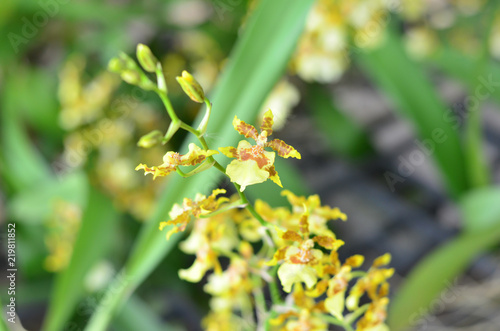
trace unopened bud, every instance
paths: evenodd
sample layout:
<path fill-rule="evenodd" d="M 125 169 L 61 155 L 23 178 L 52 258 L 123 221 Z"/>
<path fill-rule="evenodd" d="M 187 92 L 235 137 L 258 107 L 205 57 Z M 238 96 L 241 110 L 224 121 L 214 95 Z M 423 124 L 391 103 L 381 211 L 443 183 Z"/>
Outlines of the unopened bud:
<path fill-rule="evenodd" d="M 155 130 L 141 137 L 137 144 L 140 147 L 146 148 L 150 148 L 154 146 L 162 140 L 163 136 L 163 135 L 159 130 Z"/>
<path fill-rule="evenodd" d="M 149 72 L 155 72 L 156 70 L 157 65 L 159 61 L 158 60 L 153 54 L 149 47 L 143 44 L 137 44 L 136 55 L 139 62 L 144 69 Z"/>
<path fill-rule="evenodd" d="M 205 98 L 203 89 L 199 83 L 195 80 L 193 76 L 186 71 L 183 71 L 181 76 L 176 77 L 176 79 L 184 91 L 190 98 L 192 100 L 199 103 L 203 103 Z"/>
<path fill-rule="evenodd" d="M 124 68 L 125 70 L 125 64 L 122 59 L 117 58 L 113 58 L 109 61 L 108 66 L 108 70 L 115 73 L 121 73 Z"/>
<path fill-rule="evenodd" d="M 138 85 L 140 82 L 141 81 L 139 73 L 135 71 L 130 69 L 127 69 L 121 72 L 121 78 L 126 82 L 132 85 Z"/>
<path fill-rule="evenodd" d="M 122 61 L 124 66 L 128 69 L 136 70 L 140 70 L 139 69 L 135 61 L 129 56 L 126 53 L 122 52 L 121 52 L 119 56 Z"/>

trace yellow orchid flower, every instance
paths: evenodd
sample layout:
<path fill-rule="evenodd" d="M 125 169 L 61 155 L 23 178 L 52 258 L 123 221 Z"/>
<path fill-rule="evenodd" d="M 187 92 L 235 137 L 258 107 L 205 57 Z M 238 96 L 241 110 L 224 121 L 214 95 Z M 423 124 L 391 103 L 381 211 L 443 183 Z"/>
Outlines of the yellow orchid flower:
<path fill-rule="evenodd" d="M 287 190 L 282 190 L 281 195 L 286 197 L 292 207 L 293 214 L 300 215 L 306 211 L 310 211 L 309 220 L 310 232 L 314 234 L 323 235 L 334 236 L 333 232 L 330 231 L 327 224 L 329 220 L 334 220 L 339 219 L 343 221 L 347 221 L 347 216 L 337 208 L 332 208 L 328 206 L 322 206 L 320 198 L 317 194 L 306 197 L 302 196 L 298 196 Z M 294 217 L 288 219 L 288 223 L 294 224 Z M 299 217 L 295 217 L 296 221 Z"/>
<path fill-rule="evenodd" d="M 183 252 L 196 255 L 196 260 L 190 268 L 180 270 L 179 273 L 180 278 L 192 282 L 199 282 L 208 271 L 213 268 L 218 275 L 222 271 L 218 259 L 222 252 L 230 252 L 238 245 L 239 241 L 237 236 L 236 227 L 231 218 L 231 215 L 223 214 L 218 214 L 211 217 L 198 219 L 195 223 L 193 229 L 188 237 L 179 246 Z M 205 205 L 201 207 L 211 209 L 213 208 Z"/>
<path fill-rule="evenodd" d="M 360 299 L 366 291 L 368 296 L 372 301 L 376 301 L 388 295 L 389 285 L 387 281 L 388 278 L 392 277 L 394 270 L 393 268 L 380 268 L 390 263 L 391 255 L 387 253 L 375 259 L 375 260 L 365 276 L 358 279 L 356 283 L 352 288 L 346 301 L 346 305 L 349 310 L 353 310 L 358 308 L 358 304 Z"/>
<path fill-rule="evenodd" d="M 255 127 L 239 119 L 235 116 L 233 123 L 234 129 L 247 138 L 255 139 L 256 145 L 251 145 L 248 141 L 244 140 L 240 141 L 237 147 L 224 147 L 219 149 L 226 157 L 235 158 L 226 168 L 226 174 L 230 177 L 231 181 L 240 185 L 241 192 L 249 185 L 260 183 L 270 179 L 282 188 L 280 179 L 274 167 L 275 153 L 266 151 L 265 147 L 271 148 L 280 156 L 285 158 L 292 157 L 300 159 L 301 155 L 295 148 L 278 139 L 268 141 L 268 137 L 272 134 L 272 127 L 274 122 L 272 110 L 268 110 L 264 115 L 260 135 Z"/>
<path fill-rule="evenodd" d="M 172 172 L 176 171 L 178 166 L 192 166 L 203 162 L 208 157 L 219 153 L 214 150 L 204 150 L 199 147 L 193 143 L 188 146 L 189 150 L 188 153 L 184 155 L 180 155 L 179 153 L 175 152 L 169 152 L 164 155 L 163 160 L 163 164 L 159 166 L 148 167 L 147 165 L 140 163 L 135 169 L 136 171 L 142 169 L 145 171 L 145 175 L 148 174 L 153 174 L 153 179 L 159 176 L 166 176 Z"/>
<path fill-rule="evenodd" d="M 368 309 L 363 316 L 358 322 L 356 326 L 356 331 L 389 331 L 388 326 L 384 322 L 386 318 L 387 314 L 387 307 L 389 300 L 386 296 L 377 300 L 373 301 L 370 305 Z"/>
<path fill-rule="evenodd" d="M 223 197 L 217 198 L 217 195 L 226 193 L 226 190 L 222 189 L 215 189 L 210 196 L 206 197 L 205 195 L 197 194 L 194 200 L 184 198 L 182 205 L 175 204 L 169 214 L 172 220 L 161 222 L 159 226 L 161 232 L 166 225 L 173 225 L 175 226 L 166 234 L 168 240 L 172 234 L 182 231 L 184 231 L 192 216 L 196 218 L 206 215 L 218 209 L 221 204 L 229 200 L 228 198 Z"/>
<path fill-rule="evenodd" d="M 309 237 L 309 231 L 308 214 L 304 213 L 301 218 L 299 225 L 299 233 L 294 231 L 288 230 L 281 235 L 281 238 L 286 241 L 294 241 L 293 245 L 286 245 L 278 250 L 271 261 L 266 264 L 271 265 L 275 265 L 278 261 L 285 260 L 278 270 L 278 276 L 285 292 L 290 293 L 294 284 L 304 282 L 309 290 L 317 283 L 318 276 L 321 276 L 323 268 L 322 262 L 323 258 L 323 251 L 313 248 L 315 242 L 319 245 L 329 250 L 336 250 L 345 243 L 341 240 L 338 240 L 333 237 L 327 236 L 316 236 L 311 239 Z"/>
<path fill-rule="evenodd" d="M 294 288 L 292 296 L 295 307 L 291 310 L 285 312 L 270 320 L 271 325 L 281 325 L 285 323 L 284 327 L 279 330 L 315 330 L 319 331 L 328 329 L 327 322 L 323 321 L 320 314 L 324 312 L 324 307 L 320 302 L 319 304 L 305 292 L 301 284 L 299 282 Z"/>

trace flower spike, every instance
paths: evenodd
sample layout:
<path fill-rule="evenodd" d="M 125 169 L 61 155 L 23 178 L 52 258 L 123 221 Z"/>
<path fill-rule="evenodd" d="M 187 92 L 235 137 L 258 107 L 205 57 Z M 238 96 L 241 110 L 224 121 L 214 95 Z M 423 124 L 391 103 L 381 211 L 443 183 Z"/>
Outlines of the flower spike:
<path fill-rule="evenodd" d="M 135 170 L 143 169 L 145 171 L 145 175 L 148 174 L 153 174 L 153 179 L 159 176 L 166 176 L 172 172 L 176 171 L 178 166 L 190 166 L 195 165 L 201 163 L 208 157 L 219 153 L 214 150 L 204 150 L 199 147 L 192 142 L 189 146 L 189 151 L 186 155 L 181 155 L 176 152 L 169 152 L 164 155 L 163 159 L 164 163 L 159 166 L 155 166 L 151 167 L 151 168 L 144 164 L 139 164 Z"/>

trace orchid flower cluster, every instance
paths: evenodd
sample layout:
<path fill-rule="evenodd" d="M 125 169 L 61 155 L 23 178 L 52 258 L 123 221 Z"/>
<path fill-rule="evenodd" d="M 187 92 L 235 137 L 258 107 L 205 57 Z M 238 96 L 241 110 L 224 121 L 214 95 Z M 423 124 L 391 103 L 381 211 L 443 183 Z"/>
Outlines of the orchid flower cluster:
<path fill-rule="evenodd" d="M 225 189 L 214 189 L 209 196 L 198 194 L 193 198 L 184 198 L 181 204 L 175 204 L 169 214 L 170 218 L 159 224 L 160 231 L 166 230 L 167 241 L 174 234 L 191 228 L 190 235 L 179 245 L 182 251 L 197 256 L 192 266 L 179 271 L 179 277 L 190 282 L 199 282 L 206 277 L 205 291 L 211 295 L 210 312 L 203 321 L 205 330 L 327 330 L 331 324 L 352 331 L 388 331 L 385 323 L 389 286 L 387 280 L 393 275 L 393 269 L 386 266 L 390 263 L 390 254 L 377 257 L 367 271 L 359 270 L 365 258 L 357 254 L 341 261 L 337 250 L 345 244 L 327 226 L 331 220 L 347 221 L 347 216 L 338 209 L 322 205 L 318 194 L 307 197 L 298 196 L 287 190 L 281 192 L 291 206 L 274 208 L 260 199 L 251 204 L 243 191 L 246 187 L 264 182 L 269 179 L 281 187 L 282 183 L 274 164 L 276 156 L 301 159 L 301 155 L 295 148 L 278 139 L 269 139 L 273 132 L 274 117 L 271 109 L 265 113 L 259 130 L 235 116 L 232 124 L 237 132 L 251 141 L 241 139 L 237 145 L 210 149 L 204 137 L 212 108 L 199 83 L 186 70 L 177 79 L 183 90 L 193 101 L 206 104 L 206 114 L 197 129 L 180 120 L 169 101 L 163 71 L 160 63 L 146 45 L 138 44 L 137 57 L 142 68 L 131 58 L 124 54 L 111 60 L 109 68 L 120 75 L 126 82 L 157 93 L 164 103 L 172 122 L 166 133 L 156 130 L 142 137 L 137 145 L 147 148 L 166 142 L 181 128 L 198 137 L 199 144 L 191 143 L 186 154 L 170 151 L 164 155 L 162 164 L 155 166 L 140 164 L 136 169 L 153 175 L 153 179 L 176 172 L 185 178 L 213 168 L 223 173 L 234 184 L 237 194 L 228 197 Z M 225 168 L 215 159 L 215 154 L 233 159 Z M 156 74 L 157 80 L 154 84 L 143 70 Z"/>

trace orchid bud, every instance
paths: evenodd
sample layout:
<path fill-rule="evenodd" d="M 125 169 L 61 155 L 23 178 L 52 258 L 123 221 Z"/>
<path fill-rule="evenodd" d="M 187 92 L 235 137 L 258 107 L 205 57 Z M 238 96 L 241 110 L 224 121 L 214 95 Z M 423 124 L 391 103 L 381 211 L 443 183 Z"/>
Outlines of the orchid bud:
<path fill-rule="evenodd" d="M 186 71 L 183 71 L 181 76 L 176 77 L 176 79 L 181 86 L 185 93 L 194 101 L 200 103 L 204 102 L 205 97 L 203 89 L 199 83 L 195 80 L 193 76 Z"/>
<path fill-rule="evenodd" d="M 136 51 L 136 55 L 139 62 L 144 69 L 149 72 L 155 72 L 156 70 L 157 65 L 159 61 L 158 60 L 153 54 L 149 47 L 143 44 L 138 44 Z"/>
<path fill-rule="evenodd" d="M 154 146 L 162 140 L 163 135 L 160 130 L 155 130 L 141 137 L 137 144 L 140 147 L 146 148 L 150 148 Z"/>

